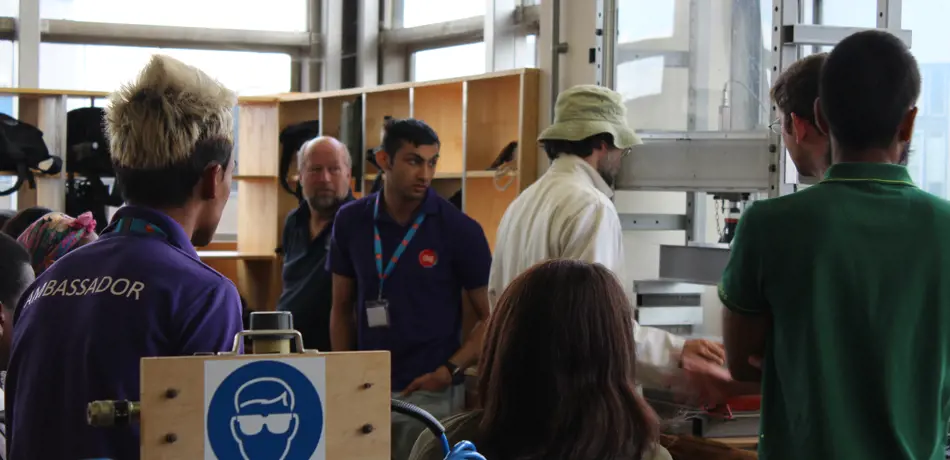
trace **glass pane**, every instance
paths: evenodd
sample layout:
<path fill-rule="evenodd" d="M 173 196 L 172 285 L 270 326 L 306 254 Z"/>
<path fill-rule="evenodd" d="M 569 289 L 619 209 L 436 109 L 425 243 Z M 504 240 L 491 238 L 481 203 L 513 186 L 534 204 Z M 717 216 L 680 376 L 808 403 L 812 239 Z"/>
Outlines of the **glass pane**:
<path fill-rule="evenodd" d="M 950 32 L 943 20 L 944 14 L 933 14 L 944 5 L 943 0 L 916 0 L 902 2 L 902 28 L 912 30 L 912 51 L 919 64 L 922 80 L 922 91 L 918 103 L 918 113 L 915 125 L 916 130 L 911 142 L 910 168 L 916 182 L 921 188 L 946 198 L 950 198 L 950 191 L 947 186 L 949 172 L 947 159 L 950 152 L 950 113 L 947 106 L 950 98 L 950 49 L 945 45 L 950 39 Z"/>
<path fill-rule="evenodd" d="M 0 87 L 12 87 L 14 75 L 13 66 L 13 43 L 9 41 L 0 41 Z M 9 96 L 0 96 L 0 112 L 7 115 L 14 116 L 13 105 L 13 98 Z M 15 192 L 6 196 L 0 196 L 0 209 L 16 209 L 17 194 Z M 0 175 L 0 190 L 4 190 L 14 185 L 16 177 L 10 176 Z M 8 14 L 15 14 L 15 10 L 11 13 L 7 8 L 8 6 L 17 7 L 14 3 L 7 0 L 0 0 L 0 16 Z"/>
<path fill-rule="evenodd" d="M 486 10 L 486 2 L 482 0 L 403 0 L 402 27 L 412 27 L 431 24 L 484 15 Z"/>
<path fill-rule="evenodd" d="M 616 89 L 625 97 L 630 124 L 638 130 L 707 131 L 727 131 L 765 129 L 769 122 L 769 87 L 770 83 L 772 2 L 768 0 L 737 0 L 729 2 L 694 2 L 686 0 L 618 0 L 619 39 L 616 47 L 615 68 Z M 700 5 L 698 11 L 690 11 L 692 5 Z"/>
<path fill-rule="evenodd" d="M 822 14 L 821 23 L 826 25 L 871 28 L 875 28 L 877 24 L 877 0 L 831 0 L 821 2 L 821 8 Z M 911 1 L 904 1 L 903 4 L 920 2 L 920 0 L 915 0 Z M 927 0 L 924 0 L 923 3 L 931 3 Z"/>
<path fill-rule="evenodd" d="M 424 81 L 451 78 L 485 73 L 486 67 L 485 46 L 484 42 L 424 50 L 413 53 L 412 62 L 412 69 L 413 81 Z"/>
<path fill-rule="evenodd" d="M 14 78 L 14 65 L 13 58 L 14 50 L 13 43 L 9 41 L 0 41 L 0 87 L 12 87 Z M 13 98 L 8 96 L 0 96 L 0 112 L 9 115 L 13 116 Z"/>
<path fill-rule="evenodd" d="M 40 0 L 41 17 L 48 19 L 62 19 L 78 21 L 213 28 L 288 31 L 307 31 L 307 0 L 271 0 L 264 2 L 253 0 L 166 0 L 158 4 L 150 4 L 140 0 Z"/>
<path fill-rule="evenodd" d="M 532 35 L 526 36 L 526 42 L 527 56 L 526 61 L 523 66 L 525 67 L 536 68 L 539 66 L 538 57 L 538 52 L 537 35 Z"/>
<path fill-rule="evenodd" d="M 0 210 L 17 210 L 17 192 L 13 192 L 12 194 L 5 196 L 0 196 Z M 0 190 L 5 190 L 13 186 L 16 181 L 16 176 L 4 175 L 0 177 Z"/>
<path fill-rule="evenodd" d="M 16 17 L 18 13 L 18 0 L 0 0 L 0 16 L 12 17 Z"/>
<path fill-rule="evenodd" d="M 271 94 L 290 91 L 291 56 L 285 54 L 206 50 L 172 49 L 42 43 L 40 55 L 40 86 L 44 88 L 101 91 L 111 91 L 135 77 L 153 54 L 158 53 L 166 54 L 198 67 L 242 95 Z"/>
<path fill-rule="evenodd" d="M 42 43 L 41 47 L 40 64 L 40 83 L 43 88 L 111 91 L 135 77 L 153 53 L 160 52 L 182 60 L 187 63 L 197 66 L 242 95 L 283 93 L 290 91 L 290 57 L 284 54 L 220 51 L 145 48 Z M 236 192 L 232 192 L 231 202 L 227 205 L 218 228 L 218 234 L 235 235 L 237 230 L 237 209 Z M 100 106 L 106 101 L 77 98 L 68 100 L 67 105 L 71 109 L 93 105 Z"/>

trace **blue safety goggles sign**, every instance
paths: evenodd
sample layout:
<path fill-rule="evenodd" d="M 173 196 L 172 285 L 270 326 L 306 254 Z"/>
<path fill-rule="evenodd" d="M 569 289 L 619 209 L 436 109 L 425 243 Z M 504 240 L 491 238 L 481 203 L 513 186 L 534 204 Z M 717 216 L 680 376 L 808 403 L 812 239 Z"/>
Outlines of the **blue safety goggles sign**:
<path fill-rule="evenodd" d="M 262 359 L 258 358 L 215 360 L 206 361 L 204 372 L 205 394 L 205 459 L 230 460 L 324 460 L 326 456 L 325 441 L 325 407 L 323 402 L 326 391 L 325 357 L 298 357 L 294 358 Z"/>

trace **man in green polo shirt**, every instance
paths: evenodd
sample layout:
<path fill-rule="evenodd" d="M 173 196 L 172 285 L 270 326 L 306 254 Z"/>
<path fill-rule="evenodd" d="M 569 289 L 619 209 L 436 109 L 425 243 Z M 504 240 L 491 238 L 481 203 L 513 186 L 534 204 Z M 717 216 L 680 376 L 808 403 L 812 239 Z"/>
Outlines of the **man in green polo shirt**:
<path fill-rule="evenodd" d="M 759 455 L 764 460 L 888 459 L 943 460 L 950 401 L 950 203 L 915 188 L 905 167 L 899 165 L 912 133 L 921 83 L 918 65 L 902 41 L 882 31 L 864 31 L 846 38 L 830 53 L 822 69 L 816 118 L 819 127 L 831 136 L 834 163 L 819 184 L 793 194 L 756 203 L 742 217 L 719 291 L 724 308 L 724 336 L 730 370 L 736 380 L 761 381 L 763 396 Z M 749 365 L 751 356 L 765 356 L 761 371 Z"/>

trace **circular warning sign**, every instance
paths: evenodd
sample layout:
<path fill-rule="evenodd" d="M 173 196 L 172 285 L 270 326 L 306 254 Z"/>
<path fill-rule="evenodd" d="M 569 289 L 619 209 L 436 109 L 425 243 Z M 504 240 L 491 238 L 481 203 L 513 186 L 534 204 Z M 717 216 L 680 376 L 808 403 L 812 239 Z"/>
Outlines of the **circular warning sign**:
<path fill-rule="evenodd" d="M 429 249 L 424 249 L 419 254 L 419 264 L 426 268 L 430 268 L 436 265 L 438 261 L 437 253 L 433 250 Z"/>

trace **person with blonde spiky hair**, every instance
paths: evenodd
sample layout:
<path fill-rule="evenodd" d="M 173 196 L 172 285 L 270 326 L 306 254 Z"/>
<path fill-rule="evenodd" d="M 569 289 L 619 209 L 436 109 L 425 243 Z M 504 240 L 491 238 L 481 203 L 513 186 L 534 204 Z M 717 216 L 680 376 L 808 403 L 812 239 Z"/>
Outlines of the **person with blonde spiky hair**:
<path fill-rule="evenodd" d="M 179 356 L 230 350 L 236 333 L 242 330 L 241 302 L 235 284 L 199 260 L 195 247 L 211 242 L 230 192 L 233 170 L 233 109 L 235 94 L 200 70 L 166 56 L 153 56 L 136 80 L 113 93 L 104 119 L 117 179 L 127 205 L 119 209 L 98 240 L 71 251 L 48 268 L 24 294 L 15 309 L 17 327 L 6 384 L 6 416 L 9 458 L 38 459 L 67 458 L 139 458 L 140 443 L 137 427 L 94 429 L 86 424 L 86 404 L 98 399 L 139 400 L 139 364 L 142 357 Z"/>

